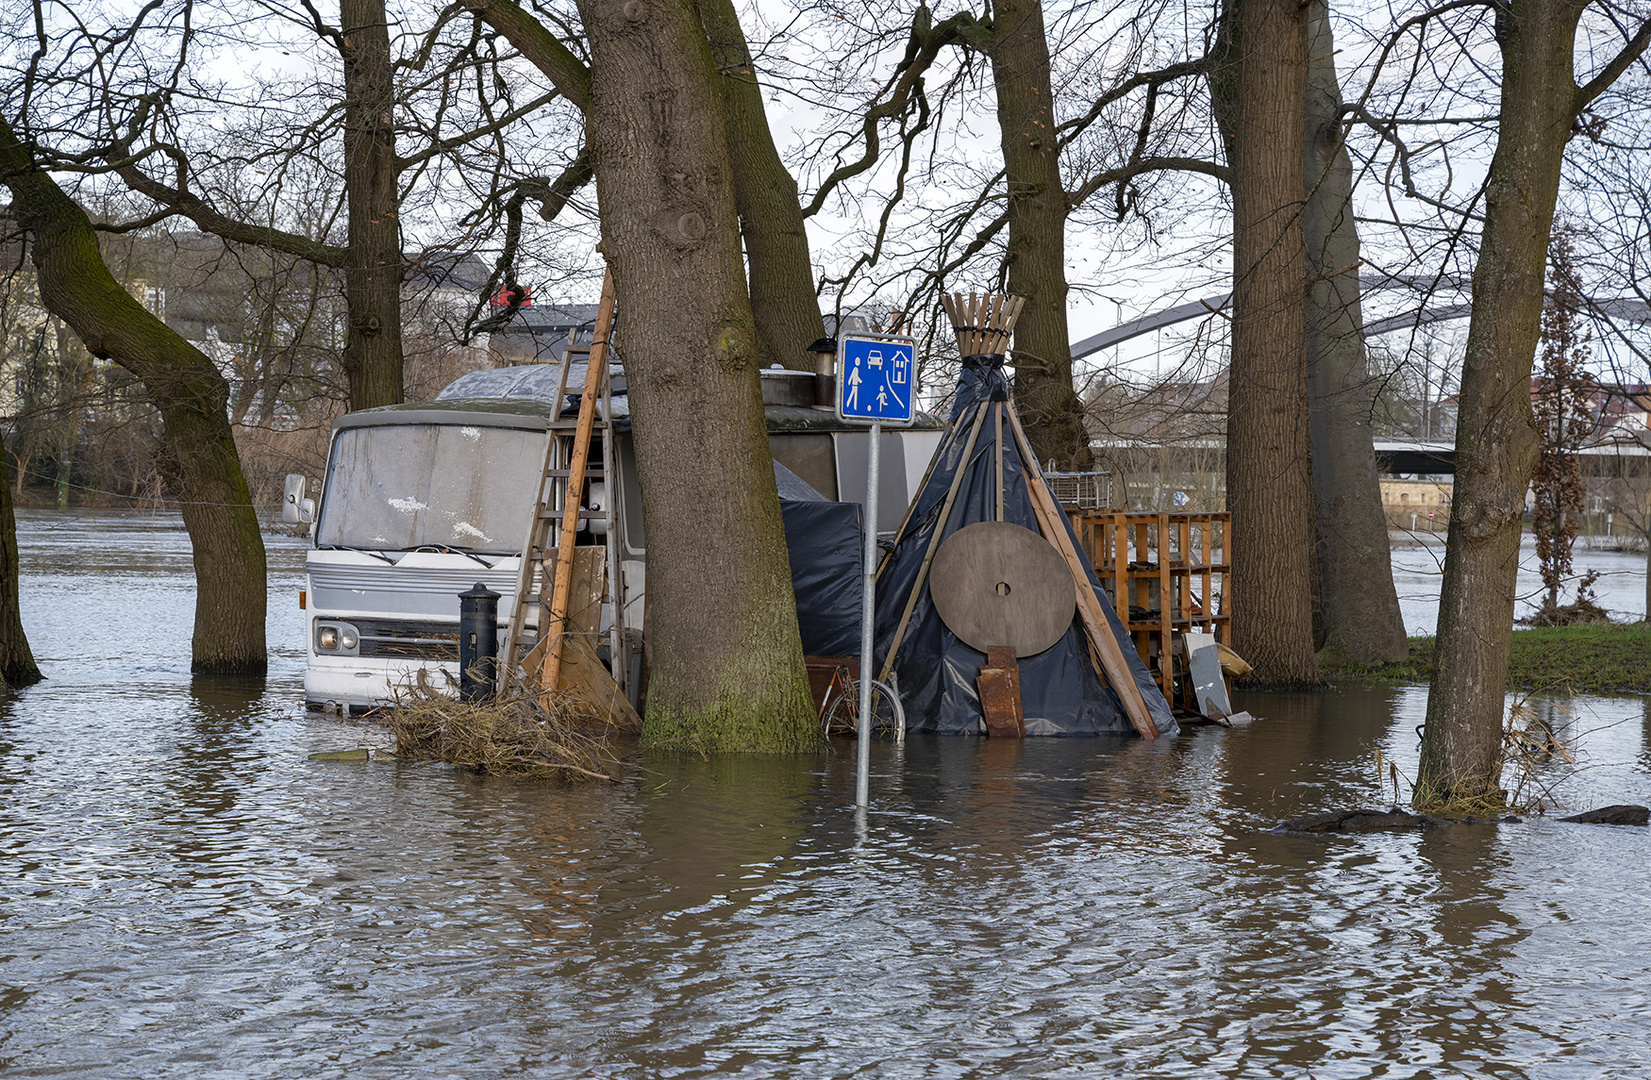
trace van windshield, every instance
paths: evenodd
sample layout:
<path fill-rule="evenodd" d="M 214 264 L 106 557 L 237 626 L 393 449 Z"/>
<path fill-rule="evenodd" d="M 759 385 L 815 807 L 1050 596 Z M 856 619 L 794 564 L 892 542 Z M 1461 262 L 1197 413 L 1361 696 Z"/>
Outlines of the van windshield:
<path fill-rule="evenodd" d="M 543 460 L 546 435 L 543 431 L 450 424 L 399 424 L 345 429 L 337 434 L 329 463 L 317 535 L 317 545 L 382 550 L 407 550 L 429 546 L 505 554 L 518 552 L 527 535 Z"/>

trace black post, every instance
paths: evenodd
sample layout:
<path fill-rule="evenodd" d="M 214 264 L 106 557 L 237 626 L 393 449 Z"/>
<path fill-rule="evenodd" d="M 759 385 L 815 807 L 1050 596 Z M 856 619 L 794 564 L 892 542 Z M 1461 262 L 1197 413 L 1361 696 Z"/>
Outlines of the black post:
<path fill-rule="evenodd" d="M 460 700 L 467 702 L 482 701 L 496 693 L 495 674 L 497 651 L 497 619 L 499 595 L 478 582 L 473 588 L 457 595 L 460 602 L 459 634 Z"/>

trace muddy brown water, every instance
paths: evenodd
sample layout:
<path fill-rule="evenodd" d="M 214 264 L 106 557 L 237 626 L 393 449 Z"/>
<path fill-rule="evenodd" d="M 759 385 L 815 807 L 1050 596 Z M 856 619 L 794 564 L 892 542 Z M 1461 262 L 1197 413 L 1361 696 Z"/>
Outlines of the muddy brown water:
<path fill-rule="evenodd" d="M 174 518 L 25 514 L 21 526 L 26 624 L 50 681 L 0 700 L 0 1076 L 357 1078 L 602 1077 L 1639 1077 L 1651 1059 L 1651 830 L 1532 822 L 1401 835 L 1290 837 L 1269 830 L 1288 815 L 1382 803 L 1374 750 L 1412 772 L 1424 693 L 1409 688 L 1248 697 L 1257 724 L 1160 741 L 919 739 L 873 749 L 872 808 L 861 828 L 853 812 L 853 753 L 808 760 L 635 761 L 622 788 L 569 787 L 481 778 L 436 765 L 313 763 L 310 752 L 387 743 L 379 728 L 301 710 L 300 542 L 272 538 L 272 672 L 266 681 L 192 681 L 187 672 L 192 594 L 187 543 Z M 1651 705 L 1628 697 L 1533 702 L 1569 748 L 1542 775 L 1572 807 L 1651 801 Z"/>

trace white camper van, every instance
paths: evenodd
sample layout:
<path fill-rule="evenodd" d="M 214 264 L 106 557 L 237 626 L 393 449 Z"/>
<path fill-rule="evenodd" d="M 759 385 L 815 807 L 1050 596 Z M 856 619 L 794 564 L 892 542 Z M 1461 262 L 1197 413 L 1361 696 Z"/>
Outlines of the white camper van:
<path fill-rule="evenodd" d="M 422 671 L 431 687 L 444 688 L 458 683 L 458 594 L 480 583 L 499 594 L 500 641 L 511 621 L 529 532 L 540 503 L 547 463 L 565 465 L 573 444 L 577 398 L 566 389 L 583 385 L 582 363 L 530 365 L 471 373 L 450 384 L 433 401 L 357 411 L 336 422 L 318 500 L 305 499 L 302 478 L 288 478 L 287 520 L 310 522 L 313 544 L 307 555 L 305 700 L 309 707 L 359 713 L 388 703 Z M 614 364 L 598 415 L 599 440 L 593 440 L 588 498 L 581 506 L 580 545 L 605 547 L 606 583 L 602 609 L 603 657 L 634 703 L 640 691 L 643 599 L 646 583 L 646 544 L 621 369 Z M 818 408 L 814 374 L 775 370 L 763 372 L 764 399 L 774 459 L 829 500 L 864 501 L 867 430 L 839 422 L 830 407 Z M 879 502 L 883 521 L 897 524 L 921 481 L 943 431 L 938 422 L 882 434 Z"/>

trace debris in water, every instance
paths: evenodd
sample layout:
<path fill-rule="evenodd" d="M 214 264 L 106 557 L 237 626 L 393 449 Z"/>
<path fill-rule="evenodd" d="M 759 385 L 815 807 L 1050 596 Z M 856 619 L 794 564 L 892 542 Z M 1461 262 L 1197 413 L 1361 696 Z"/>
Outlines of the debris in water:
<path fill-rule="evenodd" d="M 1618 825 L 1646 826 L 1651 820 L 1651 809 L 1644 805 L 1613 805 L 1558 819 L 1565 822 Z"/>
<path fill-rule="evenodd" d="M 366 762 L 370 760 L 371 754 L 368 748 L 362 747 L 349 750 L 311 753 L 308 759 L 312 761 L 329 762 Z"/>
<path fill-rule="evenodd" d="M 605 742 L 605 733 L 626 727 L 612 722 L 613 714 L 570 692 L 551 696 L 517 688 L 497 699 L 469 704 L 437 692 L 421 681 L 415 688 L 399 696 L 397 704 L 380 714 L 397 738 L 396 754 L 407 759 L 437 760 L 499 775 L 568 779 L 595 779 L 618 783 L 617 760 Z"/>
<path fill-rule="evenodd" d="M 1278 831 L 1314 833 L 1362 833 L 1430 828 L 1442 824 L 1439 820 L 1395 808 L 1387 811 L 1363 809 L 1289 819 L 1278 825 Z"/>

